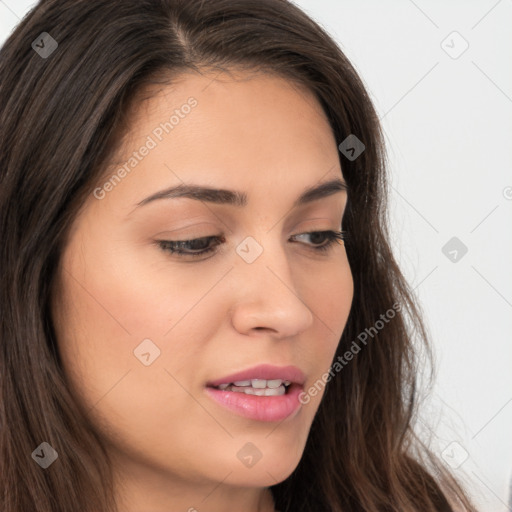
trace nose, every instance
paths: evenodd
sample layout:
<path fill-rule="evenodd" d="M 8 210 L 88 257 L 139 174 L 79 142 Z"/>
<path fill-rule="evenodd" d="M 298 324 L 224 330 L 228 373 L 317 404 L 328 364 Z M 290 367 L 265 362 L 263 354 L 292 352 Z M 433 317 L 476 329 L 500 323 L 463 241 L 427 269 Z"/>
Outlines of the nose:
<path fill-rule="evenodd" d="M 235 328 L 243 334 L 249 334 L 253 330 L 267 330 L 274 338 L 287 338 L 292 337 L 309 328 L 314 320 L 314 315 L 304 295 L 307 278 L 303 276 L 298 284 L 297 274 L 291 267 L 284 248 L 277 242 L 268 242 L 268 236 L 263 248 L 256 240 L 250 238 L 242 243 L 236 248 L 240 258 L 236 258 L 235 268 L 230 272 L 230 278 L 235 282 L 234 289 L 232 310 L 232 321 Z"/>

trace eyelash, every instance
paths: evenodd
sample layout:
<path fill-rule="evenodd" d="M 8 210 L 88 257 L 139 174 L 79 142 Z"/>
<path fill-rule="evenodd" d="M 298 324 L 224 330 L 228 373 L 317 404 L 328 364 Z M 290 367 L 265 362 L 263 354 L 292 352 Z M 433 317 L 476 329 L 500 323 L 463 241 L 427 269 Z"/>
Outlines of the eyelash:
<path fill-rule="evenodd" d="M 211 236 L 188 240 L 178 241 L 160 240 L 156 242 L 160 247 L 164 251 L 179 255 L 179 257 L 193 257 L 191 258 L 202 256 L 215 250 L 215 247 L 221 243 L 225 238 L 221 236 Z M 316 231 L 304 233 L 294 236 L 307 235 L 312 235 L 321 234 L 327 236 L 327 243 L 320 246 L 312 247 L 312 250 L 319 253 L 326 253 L 331 249 L 333 249 L 336 242 L 346 240 L 346 231 Z M 213 240 L 217 241 L 214 245 L 197 252 L 188 252 L 176 247 L 181 247 L 201 240 Z"/>

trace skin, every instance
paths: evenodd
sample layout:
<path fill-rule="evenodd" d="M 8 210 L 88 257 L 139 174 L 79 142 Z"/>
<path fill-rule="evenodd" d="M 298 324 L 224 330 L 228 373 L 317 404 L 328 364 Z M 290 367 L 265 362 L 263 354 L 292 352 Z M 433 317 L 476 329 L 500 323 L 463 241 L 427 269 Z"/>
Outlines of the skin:
<path fill-rule="evenodd" d="M 336 243 L 324 254 L 313 249 L 327 242 L 302 234 L 312 231 L 340 230 L 347 199 L 345 190 L 293 210 L 292 205 L 304 189 L 342 175 L 335 138 L 319 103 L 310 92 L 271 74 L 226 73 L 218 74 L 183 73 L 178 81 L 152 89 L 129 114 L 129 132 L 107 178 L 141 146 L 156 127 L 193 95 L 199 104 L 117 185 L 100 200 L 91 194 L 75 220 L 61 258 L 53 304 L 53 316 L 66 377 L 107 446 L 114 464 L 117 497 L 121 512 L 227 511 L 266 512 L 275 510 L 268 487 L 286 479 L 300 462 L 311 425 L 323 395 L 323 389 L 295 414 L 280 423 L 251 420 L 230 412 L 209 398 L 204 391 L 206 382 L 263 363 L 298 366 L 306 375 L 306 390 L 328 370 L 348 317 L 353 295 L 353 281 L 343 242 Z M 158 191 L 185 182 L 242 191 L 248 194 L 248 204 L 242 208 L 182 198 L 157 200 L 135 209 L 137 203 Z M 226 241 L 213 252 L 195 259 L 171 254 L 158 247 L 154 240 L 186 240 L 223 234 Z M 251 235 L 264 250 L 250 265 L 237 254 L 235 247 Z M 133 353 L 143 339 L 151 339 L 162 353 L 147 367 Z M 238 459 L 237 453 L 248 441 L 258 448 L 263 457 L 249 469 Z"/>

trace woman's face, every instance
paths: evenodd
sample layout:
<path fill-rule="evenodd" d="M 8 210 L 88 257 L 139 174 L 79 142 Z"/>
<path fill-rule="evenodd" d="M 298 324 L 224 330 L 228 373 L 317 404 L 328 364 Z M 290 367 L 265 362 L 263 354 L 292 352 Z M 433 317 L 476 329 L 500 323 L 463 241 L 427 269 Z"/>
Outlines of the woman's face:
<path fill-rule="evenodd" d="M 309 232 L 340 230 L 348 193 L 335 189 L 295 205 L 306 190 L 332 180 L 343 180 L 336 142 L 321 107 L 311 93 L 299 90 L 283 79 L 267 75 L 203 75 L 189 73 L 171 86 L 163 86 L 131 113 L 129 133 L 121 152 L 74 222 L 61 262 L 53 313 L 65 374 L 108 446 L 134 510 L 154 510 L 147 504 L 165 506 L 167 493 L 173 496 L 172 503 L 200 509 L 227 495 L 270 486 L 287 478 L 298 464 L 324 389 L 302 406 L 297 397 L 298 391 L 310 388 L 329 368 L 348 316 L 353 296 L 353 282 L 343 242 L 335 242 L 325 251 L 314 249 L 328 244 L 329 237 Z M 243 205 L 231 200 L 233 193 L 209 193 L 198 198 L 152 196 L 171 187 L 191 185 L 233 191 L 246 197 Z M 236 390 L 211 389 L 210 383 L 240 383 Z M 158 242 L 187 240 L 220 237 L 177 246 Z M 213 249 L 204 255 L 192 256 L 204 249 Z M 170 253 L 173 247 L 190 254 Z M 292 381 L 288 389 L 280 381 Z"/>

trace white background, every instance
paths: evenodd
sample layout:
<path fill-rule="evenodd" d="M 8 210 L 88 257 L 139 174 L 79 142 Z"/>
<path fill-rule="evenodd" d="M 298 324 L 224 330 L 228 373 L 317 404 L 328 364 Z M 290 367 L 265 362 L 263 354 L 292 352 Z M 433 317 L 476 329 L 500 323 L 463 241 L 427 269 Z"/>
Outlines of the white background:
<path fill-rule="evenodd" d="M 295 0 L 334 37 L 364 80 L 382 121 L 387 140 L 391 181 L 391 218 L 396 255 L 420 300 L 435 348 L 437 375 L 433 391 L 424 403 L 417 432 L 426 433 L 429 425 L 435 433 L 431 446 L 466 484 L 483 512 L 506 512 L 509 498 L 508 487 L 512 466 L 512 65 L 512 0 L 447 1 L 435 0 Z M 0 40 L 1 44 L 34 3 L 24 0 L 0 0 Z M 452 253 L 455 263 L 442 253 L 442 247 L 455 236 L 469 249 L 465 255 Z M 460 55 L 465 39 L 470 46 Z"/>

